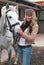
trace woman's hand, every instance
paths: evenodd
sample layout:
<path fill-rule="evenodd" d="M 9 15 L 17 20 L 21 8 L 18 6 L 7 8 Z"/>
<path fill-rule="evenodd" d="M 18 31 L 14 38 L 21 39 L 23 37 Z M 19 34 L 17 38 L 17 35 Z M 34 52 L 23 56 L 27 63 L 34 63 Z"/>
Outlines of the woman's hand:
<path fill-rule="evenodd" d="M 18 28 L 18 33 L 22 36 L 24 32 L 23 32 L 21 28 L 19 30 Z"/>

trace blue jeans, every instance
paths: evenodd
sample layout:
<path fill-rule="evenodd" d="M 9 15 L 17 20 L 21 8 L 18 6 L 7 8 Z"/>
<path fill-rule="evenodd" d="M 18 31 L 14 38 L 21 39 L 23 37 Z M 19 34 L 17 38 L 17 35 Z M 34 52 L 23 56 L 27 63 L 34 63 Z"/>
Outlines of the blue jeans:
<path fill-rule="evenodd" d="M 28 47 L 24 47 L 18 46 L 18 51 L 21 62 L 22 65 L 30 65 L 30 60 L 32 52 L 32 46 Z"/>

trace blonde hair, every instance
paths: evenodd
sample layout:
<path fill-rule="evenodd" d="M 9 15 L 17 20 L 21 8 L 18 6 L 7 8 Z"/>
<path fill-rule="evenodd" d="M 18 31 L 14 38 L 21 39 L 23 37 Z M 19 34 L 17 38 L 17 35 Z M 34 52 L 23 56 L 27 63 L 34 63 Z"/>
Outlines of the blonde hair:
<path fill-rule="evenodd" d="M 32 22 L 37 22 L 37 19 L 35 11 L 32 9 L 26 9 L 25 14 L 25 16 L 29 15 L 27 16 L 32 16 Z M 26 18 L 24 18 L 24 21 L 26 21 Z"/>

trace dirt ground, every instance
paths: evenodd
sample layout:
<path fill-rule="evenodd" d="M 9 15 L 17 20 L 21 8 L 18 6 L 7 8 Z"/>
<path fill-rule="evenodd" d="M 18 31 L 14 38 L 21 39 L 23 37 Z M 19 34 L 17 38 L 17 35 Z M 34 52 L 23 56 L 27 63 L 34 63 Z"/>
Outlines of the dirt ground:
<path fill-rule="evenodd" d="M 33 51 L 32 50 L 31 65 L 44 65 L 44 47 L 33 47 Z M 9 58 L 7 57 L 7 52 L 6 52 L 6 55 L 5 55 L 3 60 L 6 58 Z M 17 65 L 21 65 L 19 63 Z M 14 53 L 14 51 L 13 52 Z M 13 55 L 15 55 L 13 54 Z M 7 60 L 7 59 L 6 60 Z M 6 63 L 6 62 L 5 62 Z M 3 65 L 4 65 L 4 64 Z M 6 64 L 5 64 L 6 65 Z M 8 65 L 8 64 L 7 64 Z"/>
<path fill-rule="evenodd" d="M 44 65 L 44 47 L 33 47 L 33 50 L 31 60 L 31 65 Z"/>

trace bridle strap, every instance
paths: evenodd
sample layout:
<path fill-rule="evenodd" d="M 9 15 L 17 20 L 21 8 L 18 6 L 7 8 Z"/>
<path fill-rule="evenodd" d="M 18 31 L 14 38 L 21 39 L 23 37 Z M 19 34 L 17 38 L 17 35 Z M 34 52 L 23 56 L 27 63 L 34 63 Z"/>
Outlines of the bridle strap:
<path fill-rule="evenodd" d="M 6 13 L 7 13 L 12 10 L 7 10 Z"/>
<path fill-rule="evenodd" d="M 11 27 L 11 25 L 7 16 L 7 15 L 6 13 L 6 18 L 8 22 L 9 27 Z"/>
<path fill-rule="evenodd" d="M 21 25 L 17 22 L 16 24 L 11 25 L 11 24 L 8 18 L 7 13 L 6 14 L 6 18 L 8 22 L 9 27 L 11 32 L 13 32 L 12 29 L 12 27 L 15 27 L 17 25 Z M 9 9 L 8 13 L 10 11 Z"/>

